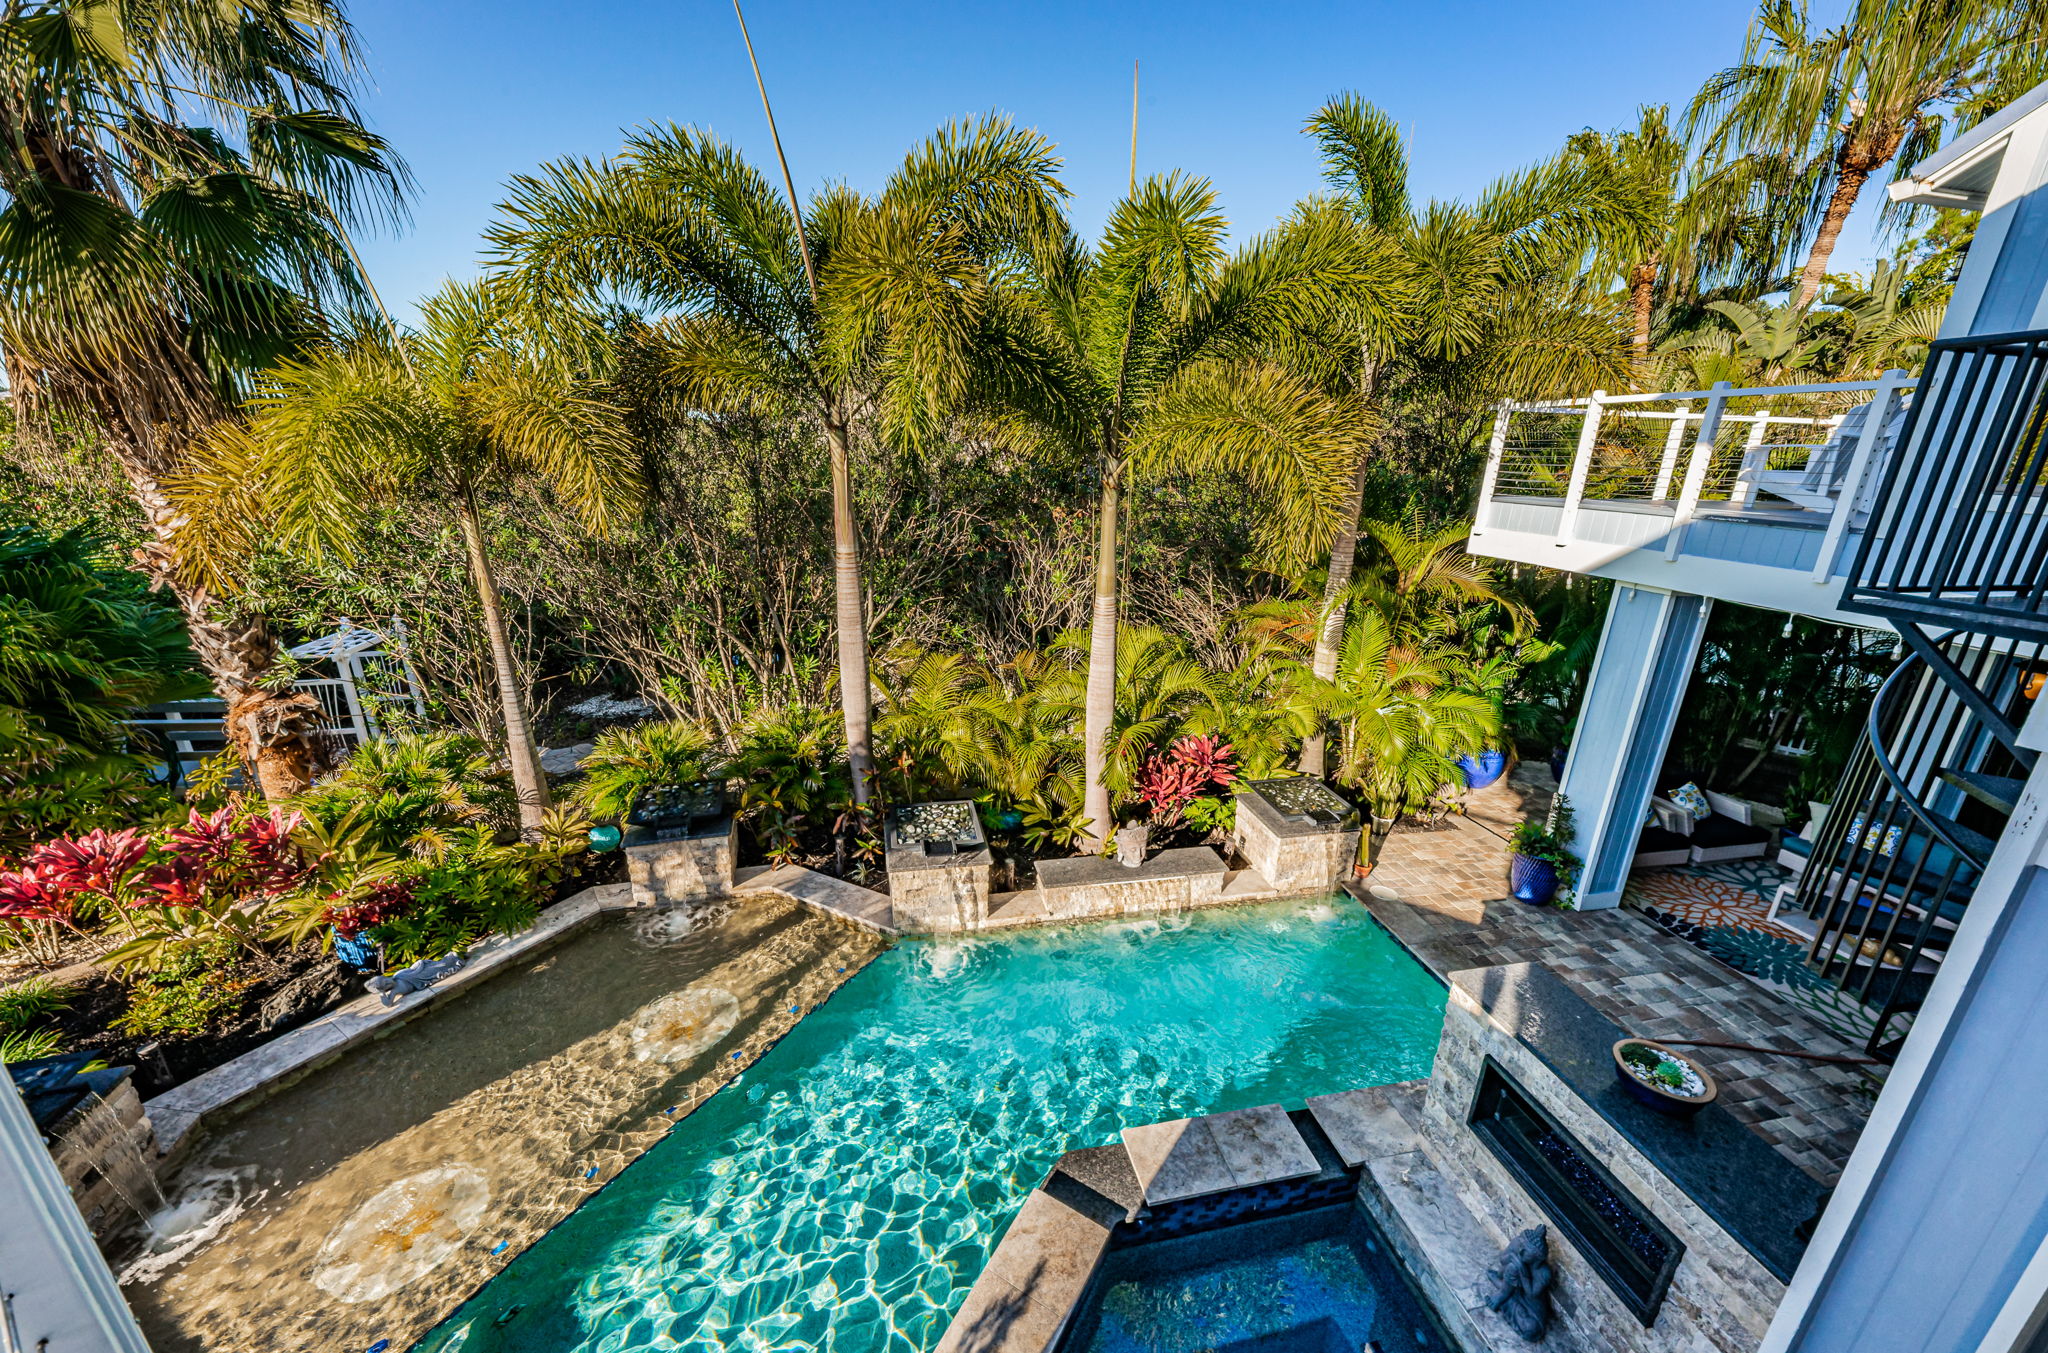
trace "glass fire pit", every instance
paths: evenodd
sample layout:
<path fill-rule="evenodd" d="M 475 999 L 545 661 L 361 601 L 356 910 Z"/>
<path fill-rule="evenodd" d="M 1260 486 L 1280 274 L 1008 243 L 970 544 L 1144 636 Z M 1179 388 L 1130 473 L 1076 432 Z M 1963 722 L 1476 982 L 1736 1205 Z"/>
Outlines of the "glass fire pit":
<path fill-rule="evenodd" d="M 974 803 L 964 800 L 910 804 L 891 813 L 888 833 L 890 850 L 921 850 L 928 855 L 949 855 L 975 849 L 984 843 Z"/>
<path fill-rule="evenodd" d="M 1348 827 L 1358 823 L 1358 809 L 1320 780 L 1306 776 L 1251 781 L 1248 787 L 1284 817 L 1294 821 Z"/>

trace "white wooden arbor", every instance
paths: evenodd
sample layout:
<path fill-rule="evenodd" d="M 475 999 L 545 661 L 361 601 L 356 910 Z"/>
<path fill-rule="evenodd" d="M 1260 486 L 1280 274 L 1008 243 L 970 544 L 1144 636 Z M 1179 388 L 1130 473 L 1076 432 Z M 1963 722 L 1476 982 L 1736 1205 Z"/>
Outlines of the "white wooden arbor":
<path fill-rule="evenodd" d="M 381 717 L 398 708 L 423 719 L 425 712 L 421 683 L 409 655 L 404 622 L 394 615 L 381 631 L 352 623 L 345 616 L 334 633 L 291 647 L 288 655 L 310 668 L 295 684 L 297 689 L 316 695 L 325 711 L 329 735 L 350 749 L 383 733 Z"/>

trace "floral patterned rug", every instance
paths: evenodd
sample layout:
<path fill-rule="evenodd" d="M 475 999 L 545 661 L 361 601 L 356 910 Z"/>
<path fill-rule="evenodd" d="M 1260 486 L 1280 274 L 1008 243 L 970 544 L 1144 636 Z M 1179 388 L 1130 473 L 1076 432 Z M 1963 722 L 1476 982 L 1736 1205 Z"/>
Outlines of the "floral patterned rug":
<path fill-rule="evenodd" d="M 1864 1045 L 1874 1029 L 1874 1012 L 1821 978 L 1805 965 L 1808 940 L 1795 929 L 1768 918 L 1770 897 L 1789 874 L 1768 860 L 1747 860 L 1639 871 L 1631 877 L 1623 900 L 1662 928 L 1766 988 L 1854 1046 Z"/>

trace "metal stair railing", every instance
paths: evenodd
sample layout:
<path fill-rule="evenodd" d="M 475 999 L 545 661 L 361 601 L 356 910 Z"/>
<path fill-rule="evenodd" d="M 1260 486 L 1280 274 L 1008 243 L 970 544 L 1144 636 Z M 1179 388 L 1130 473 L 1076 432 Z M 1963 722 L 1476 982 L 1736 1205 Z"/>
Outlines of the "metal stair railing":
<path fill-rule="evenodd" d="M 1919 1008 L 2011 809 L 2003 787 L 2030 768 L 2035 755 L 2014 742 L 2013 723 L 2000 710 L 2021 703 L 2023 685 L 2043 668 L 2043 642 L 2013 643 L 1957 631 L 1933 638 L 1914 628 L 1906 637 L 1906 655 L 1881 687 L 1803 872 L 1794 905 L 1817 924 L 1807 962 L 1817 975 L 1876 1011 L 1870 1055 L 1889 1058 L 1903 1039 L 1890 1037 L 1891 1025 Z"/>

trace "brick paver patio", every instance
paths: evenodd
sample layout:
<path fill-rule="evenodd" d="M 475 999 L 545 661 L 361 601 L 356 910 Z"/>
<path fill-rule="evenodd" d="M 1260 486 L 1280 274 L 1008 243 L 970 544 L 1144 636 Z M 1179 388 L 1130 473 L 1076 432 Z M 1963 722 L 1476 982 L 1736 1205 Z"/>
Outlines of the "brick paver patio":
<path fill-rule="evenodd" d="M 1702 953 L 1629 908 L 1586 913 L 1529 907 L 1506 899 L 1507 833 L 1521 814 L 1545 809 L 1552 789 L 1547 768 L 1522 766 L 1510 780 L 1473 796 L 1472 814 L 1439 831 L 1400 831 L 1388 840 L 1366 889 L 1370 909 L 1398 938 L 1438 973 L 1524 961 L 1539 961 L 1573 984 L 1602 1012 L 1632 1033 L 1645 1037 L 1693 1038 L 1852 1056 L 1861 1052 L 1764 987 Z M 1864 1069 L 1796 1059 L 1699 1047 L 1693 1050 L 1720 1082 L 1722 1103 L 1780 1151 L 1822 1182 L 1835 1181 L 1868 1115 L 1875 1087 Z"/>

